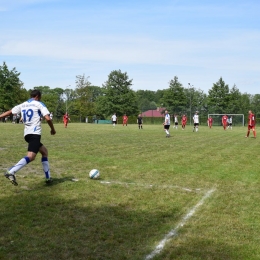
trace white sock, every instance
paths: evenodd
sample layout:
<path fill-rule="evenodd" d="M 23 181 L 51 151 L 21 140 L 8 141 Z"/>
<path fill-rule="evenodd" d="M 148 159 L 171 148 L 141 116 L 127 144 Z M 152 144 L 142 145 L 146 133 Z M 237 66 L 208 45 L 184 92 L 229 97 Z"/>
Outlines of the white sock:
<path fill-rule="evenodd" d="M 51 175 L 50 174 L 49 165 L 48 158 L 46 157 L 42 157 L 42 162 L 43 170 L 45 174 L 46 179 L 50 179 Z"/>
<path fill-rule="evenodd" d="M 17 172 L 31 161 L 29 159 L 28 157 L 25 157 L 21 159 L 17 164 L 13 166 L 8 170 L 10 174 L 15 174 Z"/>

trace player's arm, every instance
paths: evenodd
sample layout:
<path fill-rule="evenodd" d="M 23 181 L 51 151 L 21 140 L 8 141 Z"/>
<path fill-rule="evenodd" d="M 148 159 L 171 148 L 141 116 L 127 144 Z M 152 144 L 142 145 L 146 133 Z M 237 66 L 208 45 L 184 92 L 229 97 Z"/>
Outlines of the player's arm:
<path fill-rule="evenodd" d="M 49 115 L 48 114 L 44 116 L 44 117 L 48 124 L 51 129 L 51 135 L 55 135 L 56 133 L 53 123 Z"/>
<path fill-rule="evenodd" d="M 3 118 L 4 118 L 12 114 L 12 110 L 8 110 L 10 111 L 7 111 L 3 113 L 0 115 L 0 119 Z"/>

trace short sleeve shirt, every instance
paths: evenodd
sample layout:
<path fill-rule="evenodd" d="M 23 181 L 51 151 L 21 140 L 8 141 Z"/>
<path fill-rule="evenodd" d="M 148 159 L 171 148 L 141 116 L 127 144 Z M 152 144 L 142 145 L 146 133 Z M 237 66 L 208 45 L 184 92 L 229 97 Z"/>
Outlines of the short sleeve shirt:
<path fill-rule="evenodd" d="M 197 115 L 195 114 L 193 118 L 194 122 L 195 123 L 199 123 L 199 115 Z"/>
<path fill-rule="evenodd" d="M 165 125 L 170 125 L 170 116 L 171 115 L 167 114 L 165 116 Z"/>
<path fill-rule="evenodd" d="M 28 135 L 29 134 L 34 134 L 41 135 L 41 117 L 43 117 L 49 114 L 51 114 L 50 113 L 44 103 L 37 101 L 33 99 L 29 99 L 29 100 L 16 106 L 12 109 L 12 113 L 15 114 L 21 114 L 22 119 L 25 126 L 24 131 L 24 136 Z"/>

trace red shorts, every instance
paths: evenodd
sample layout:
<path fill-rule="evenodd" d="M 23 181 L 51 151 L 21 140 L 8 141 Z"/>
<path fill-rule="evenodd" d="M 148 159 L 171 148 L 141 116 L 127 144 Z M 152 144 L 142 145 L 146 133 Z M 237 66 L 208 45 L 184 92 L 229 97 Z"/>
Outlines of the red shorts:
<path fill-rule="evenodd" d="M 249 125 L 248 126 L 248 130 L 252 130 L 250 129 L 254 130 L 255 128 L 255 126 Z"/>

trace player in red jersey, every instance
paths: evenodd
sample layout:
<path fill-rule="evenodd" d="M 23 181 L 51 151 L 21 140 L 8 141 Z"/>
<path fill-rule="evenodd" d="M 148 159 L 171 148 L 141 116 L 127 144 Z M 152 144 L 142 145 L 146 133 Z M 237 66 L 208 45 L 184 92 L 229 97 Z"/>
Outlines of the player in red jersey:
<path fill-rule="evenodd" d="M 228 117 L 229 116 L 226 115 L 222 116 L 222 124 L 225 131 L 227 126 Z"/>
<path fill-rule="evenodd" d="M 251 110 L 249 110 L 248 121 L 248 128 L 247 135 L 245 136 L 246 138 L 249 137 L 250 131 L 252 129 L 254 137 L 255 139 L 256 137 L 255 123 L 256 124 L 255 116 Z"/>
<path fill-rule="evenodd" d="M 187 122 L 187 118 L 185 114 L 184 113 L 181 120 L 182 124 L 182 130 L 184 130 Z"/>
<path fill-rule="evenodd" d="M 213 120 L 214 119 L 210 116 L 207 121 L 208 121 L 208 124 L 209 128 L 212 128 Z"/>
<path fill-rule="evenodd" d="M 123 126 L 126 125 L 127 127 L 128 118 L 126 114 L 124 114 L 123 119 Z"/>
<path fill-rule="evenodd" d="M 68 123 L 69 119 L 70 121 L 69 114 L 66 112 L 64 116 L 63 115 L 63 119 L 64 127 L 67 128 Z"/>

